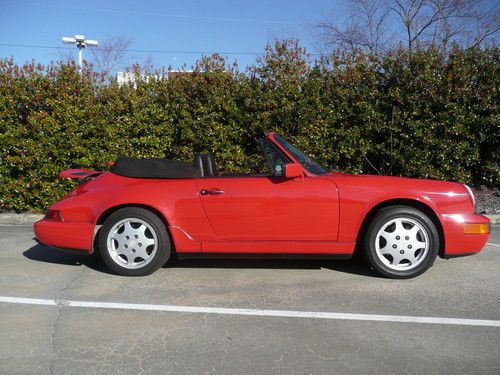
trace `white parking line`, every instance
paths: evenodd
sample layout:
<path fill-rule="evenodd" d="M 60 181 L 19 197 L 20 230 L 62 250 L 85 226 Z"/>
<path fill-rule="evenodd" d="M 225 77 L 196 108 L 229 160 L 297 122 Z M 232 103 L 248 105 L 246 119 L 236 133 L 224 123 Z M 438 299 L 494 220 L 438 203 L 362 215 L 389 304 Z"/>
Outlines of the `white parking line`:
<path fill-rule="evenodd" d="M 231 315 L 254 316 L 296 318 L 327 319 L 334 320 L 369 321 L 404 323 L 416 323 L 473 326 L 496 327 L 500 327 L 500 320 L 463 319 L 457 318 L 428 317 L 393 315 L 359 314 L 349 313 L 317 312 L 282 310 L 245 309 L 235 308 L 203 307 L 193 306 L 162 305 L 148 304 L 136 304 L 105 302 L 40 299 L 0 296 L 0 303 L 27 304 L 54 306 L 63 306 L 85 308 L 110 309 L 152 311 L 188 313 L 214 314 Z"/>
<path fill-rule="evenodd" d="M 500 245 L 498 244 L 491 243 L 487 243 L 487 245 L 496 247 L 500 247 Z"/>

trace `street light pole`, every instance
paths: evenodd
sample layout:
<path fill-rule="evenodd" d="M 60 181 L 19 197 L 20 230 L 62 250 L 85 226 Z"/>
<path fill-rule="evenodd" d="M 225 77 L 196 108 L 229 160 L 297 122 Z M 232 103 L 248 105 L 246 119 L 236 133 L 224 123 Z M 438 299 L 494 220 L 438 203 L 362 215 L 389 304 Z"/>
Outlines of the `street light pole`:
<path fill-rule="evenodd" d="M 80 71 L 81 73 L 83 61 L 83 47 L 81 45 L 77 45 L 78 47 L 78 63 Z"/>
<path fill-rule="evenodd" d="M 99 41 L 86 39 L 84 35 L 80 35 L 78 34 L 73 37 L 63 37 L 62 39 L 63 43 L 68 44 L 75 44 L 79 51 L 78 52 L 78 61 L 79 71 L 81 75 L 82 73 L 83 57 L 83 49 L 87 46 L 97 46 Z"/>

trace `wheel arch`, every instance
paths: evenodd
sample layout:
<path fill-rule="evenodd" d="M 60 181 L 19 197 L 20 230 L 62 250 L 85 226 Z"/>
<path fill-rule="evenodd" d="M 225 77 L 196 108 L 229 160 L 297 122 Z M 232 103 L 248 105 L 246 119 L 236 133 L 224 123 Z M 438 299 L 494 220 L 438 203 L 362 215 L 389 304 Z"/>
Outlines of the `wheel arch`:
<path fill-rule="evenodd" d="M 356 241 L 355 255 L 359 255 L 363 250 L 363 242 L 364 236 L 369 225 L 375 216 L 381 209 L 392 206 L 408 206 L 420 210 L 430 218 L 436 227 L 439 235 L 439 240 L 440 244 L 438 254 L 440 257 L 444 257 L 445 241 L 444 230 L 436 212 L 428 205 L 418 200 L 412 199 L 390 199 L 381 202 L 372 207 L 367 213 L 363 219 L 361 226 L 359 228 Z"/>
<path fill-rule="evenodd" d="M 111 215 L 118 210 L 124 208 L 136 207 L 145 209 L 151 212 L 160 218 L 160 219 L 164 224 L 169 235 L 171 244 L 172 254 L 175 254 L 175 242 L 170 229 L 170 225 L 165 215 L 161 213 L 161 211 L 152 206 L 144 204 L 120 204 L 109 207 L 100 213 L 97 218 L 96 223 L 96 229 L 94 234 L 93 245 L 93 250 L 97 249 L 98 235 L 100 228 L 106 220 Z"/>

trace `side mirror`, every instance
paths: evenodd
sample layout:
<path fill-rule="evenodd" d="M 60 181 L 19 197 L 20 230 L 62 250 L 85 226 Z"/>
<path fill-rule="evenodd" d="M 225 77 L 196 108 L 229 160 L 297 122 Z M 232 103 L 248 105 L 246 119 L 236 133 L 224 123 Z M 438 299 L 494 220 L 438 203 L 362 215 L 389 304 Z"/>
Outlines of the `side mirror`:
<path fill-rule="evenodd" d="M 304 173 L 303 167 L 298 163 L 290 163 L 285 165 L 285 177 L 290 179 L 293 178 L 302 177 Z"/>

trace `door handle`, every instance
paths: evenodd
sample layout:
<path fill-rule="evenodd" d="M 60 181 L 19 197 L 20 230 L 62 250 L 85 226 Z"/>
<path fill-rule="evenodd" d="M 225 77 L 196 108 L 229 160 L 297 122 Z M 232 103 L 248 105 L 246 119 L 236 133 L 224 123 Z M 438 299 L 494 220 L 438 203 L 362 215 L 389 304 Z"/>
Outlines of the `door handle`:
<path fill-rule="evenodd" d="M 201 190 L 200 191 L 200 195 L 220 195 L 225 193 L 224 190 L 216 189 L 203 189 Z"/>

